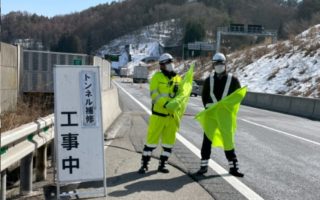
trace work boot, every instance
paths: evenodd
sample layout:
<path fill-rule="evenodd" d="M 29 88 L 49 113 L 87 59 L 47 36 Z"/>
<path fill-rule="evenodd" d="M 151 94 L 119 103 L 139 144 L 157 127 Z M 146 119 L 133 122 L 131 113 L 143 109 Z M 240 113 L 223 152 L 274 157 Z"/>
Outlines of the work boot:
<path fill-rule="evenodd" d="M 207 173 L 208 169 L 208 166 L 201 166 L 199 170 L 197 172 L 198 175 L 204 175 L 202 174 Z"/>
<path fill-rule="evenodd" d="M 146 172 L 147 170 L 148 172 L 148 167 L 146 166 L 141 166 L 139 170 L 138 171 L 139 174 L 145 174 Z"/>
<path fill-rule="evenodd" d="M 237 177 L 244 177 L 244 174 L 238 171 L 239 170 L 238 165 L 238 164 L 237 160 L 233 160 L 235 161 L 229 161 L 229 167 L 230 165 L 229 174 L 230 174 Z"/>
<path fill-rule="evenodd" d="M 169 173 L 170 172 L 166 167 L 165 165 L 159 165 L 158 170 L 158 172 L 165 173 Z"/>
<path fill-rule="evenodd" d="M 160 160 L 158 168 L 158 172 L 165 173 L 169 173 L 169 171 L 166 167 L 166 160 L 164 160 L 160 158 Z"/>
<path fill-rule="evenodd" d="M 148 172 L 148 164 L 150 160 L 151 157 L 149 156 L 142 156 L 141 163 L 142 164 L 139 170 L 138 171 L 139 174 L 145 174 L 146 172 L 147 170 Z"/>
<path fill-rule="evenodd" d="M 208 169 L 208 165 L 209 161 L 208 159 L 201 159 L 200 166 L 200 168 L 197 172 L 198 175 L 204 175 L 202 174 L 207 173 Z"/>

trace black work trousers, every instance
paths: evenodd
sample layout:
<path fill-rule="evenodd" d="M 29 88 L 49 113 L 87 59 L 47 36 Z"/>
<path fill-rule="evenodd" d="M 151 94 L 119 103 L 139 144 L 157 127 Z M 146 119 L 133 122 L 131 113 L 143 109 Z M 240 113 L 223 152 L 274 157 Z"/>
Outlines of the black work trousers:
<path fill-rule="evenodd" d="M 203 140 L 201 151 L 201 160 L 208 160 L 210 159 L 211 151 L 211 147 L 212 143 L 204 133 Z M 237 161 L 237 156 L 236 158 L 235 150 L 233 149 L 231 150 L 225 151 L 225 155 L 228 161 Z"/>

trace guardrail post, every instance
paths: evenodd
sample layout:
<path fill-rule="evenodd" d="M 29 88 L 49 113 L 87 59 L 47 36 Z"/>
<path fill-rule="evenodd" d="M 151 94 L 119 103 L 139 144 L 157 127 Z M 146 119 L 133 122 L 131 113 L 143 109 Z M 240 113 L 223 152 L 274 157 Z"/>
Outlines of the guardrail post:
<path fill-rule="evenodd" d="M 7 176 L 6 170 L 5 170 L 1 172 L 1 187 L 0 196 L 0 200 L 6 200 L 6 186 L 7 180 L 6 182 Z"/>
<path fill-rule="evenodd" d="M 36 163 L 36 181 L 39 181 L 46 180 L 47 172 L 47 145 L 45 144 L 37 150 Z"/>
<path fill-rule="evenodd" d="M 29 154 L 21 160 L 20 165 L 20 194 L 22 195 L 26 195 L 31 193 L 32 191 L 32 179 L 33 161 L 33 153 L 31 153 Z"/>

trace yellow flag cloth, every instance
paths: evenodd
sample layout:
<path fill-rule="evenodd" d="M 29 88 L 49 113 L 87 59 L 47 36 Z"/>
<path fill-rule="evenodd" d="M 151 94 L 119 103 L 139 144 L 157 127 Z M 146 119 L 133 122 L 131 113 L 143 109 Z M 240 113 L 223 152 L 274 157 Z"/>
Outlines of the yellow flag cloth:
<path fill-rule="evenodd" d="M 180 122 L 180 121 L 186 109 L 189 99 L 192 90 L 193 74 L 194 68 L 194 64 L 191 64 L 190 68 L 189 69 L 185 75 L 179 86 L 179 88 L 176 97 L 171 100 L 166 106 L 169 112 L 173 114 L 177 124 L 178 127 Z"/>
<path fill-rule="evenodd" d="M 206 109 L 198 113 L 195 118 L 200 124 L 209 140 L 212 141 L 212 146 L 217 147 L 223 148 L 225 151 L 234 149 L 234 135 L 236 130 L 237 124 L 237 115 L 241 102 L 245 96 L 247 91 L 247 87 L 242 87 L 213 105 Z"/>

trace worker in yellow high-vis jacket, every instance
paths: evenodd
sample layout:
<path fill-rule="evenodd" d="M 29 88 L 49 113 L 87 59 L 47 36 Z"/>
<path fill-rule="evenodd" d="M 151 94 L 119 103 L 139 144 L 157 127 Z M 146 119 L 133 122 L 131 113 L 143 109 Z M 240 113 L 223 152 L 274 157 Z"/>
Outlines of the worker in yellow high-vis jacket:
<path fill-rule="evenodd" d="M 142 174 L 148 170 L 148 164 L 150 160 L 152 152 L 158 145 L 161 140 L 162 152 L 160 158 L 159 164 L 158 171 L 164 173 L 169 173 L 169 170 L 165 166 L 172 151 L 176 138 L 176 132 L 178 131 L 179 125 L 175 119 L 173 114 L 165 107 L 177 94 L 180 82 L 181 82 L 181 77 L 175 73 L 174 68 L 173 57 L 167 53 L 163 53 L 159 59 L 160 71 L 155 73 L 152 78 L 150 82 L 150 94 L 152 101 L 152 114 L 149 120 L 149 125 L 147 134 L 146 138 L 146 142 L 143 150 L 141 162 L 141 167 L 138 172 Z"/>

